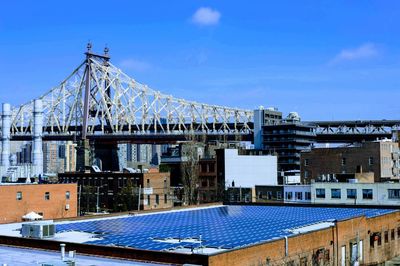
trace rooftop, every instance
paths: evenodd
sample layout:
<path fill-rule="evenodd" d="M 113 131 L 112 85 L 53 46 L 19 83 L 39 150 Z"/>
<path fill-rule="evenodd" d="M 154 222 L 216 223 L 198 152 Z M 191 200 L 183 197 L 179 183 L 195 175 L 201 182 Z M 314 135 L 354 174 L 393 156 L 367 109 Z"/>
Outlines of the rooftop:
<path fill-rule="evenodd" d="M 285 206 L 218 206 L 204 208 L 129 216 L 123 216 L 110 218 L 94 219 L 83 221 L 72 221 L 57 223 L 56 228 L 57 233 L 54 240 L 72 242 L 77 233 L 93 234 L 89 237 L 80 238 L 80 243 L 128 247 L 149 250 L 190 253 L 188 252 L 210 254 L 227 250 L 255 244 L 311 231 L 318 230 L 332 226 L 334 220 L 345 220 L 359 216 L 374 217 L 397 211 L 392 209 L 342 208 L 303 207 Z M 0 225 L 0 235 L 5 232 Z M 17 235 L 16 226 L 12 232 Z M 68 235 L 73 236 L 69 240 Z"/>

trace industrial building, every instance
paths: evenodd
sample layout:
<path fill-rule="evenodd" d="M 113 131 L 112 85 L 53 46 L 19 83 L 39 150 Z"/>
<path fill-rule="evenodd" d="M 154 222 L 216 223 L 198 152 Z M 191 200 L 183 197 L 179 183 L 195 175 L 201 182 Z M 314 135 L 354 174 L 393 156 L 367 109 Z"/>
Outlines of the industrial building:
<path fill-rule="evenodd" d="M 337 179 L 341 176 L 372 173 L 374 178 L 372 182 L 379 182 L 393 180 L 398 182 L 400 178 L 400 155 L 398 143 L 390 140 L 383 140 L 379 141 L 369 142 L 336 147 L 326 147 L 314 148 L 308 151 L 301 152 L 301 171 L 302 183 L 309 183 L 313 180 L 323 180 Z"/>
<path fill-rule="evenodd" d="M 0 185 L 0 201 L 2 202 L 2 206 L 0 209 L 0 223 L 11 223 L 23 221 L 23 216 L 31 212 L 35 212 L 44 219 L 55 219 L 77 217 L 77 184 L 21 184 L 9 183 Z"/>
<path fill-rule="evenodd" d="M 179 264 L 214 265 L 348 265 L 360 264 L 369 265 L 382 263 L 400 255 L 400 213 L 397 209 L 379 208 L 347 208 L 301 206 L 227 205 L 139 215 L 104 218 L 56 223 L 56 237 L 43 240 L 18 237 L 17 230 L 20 224 L 0 226 L 0 244 L 29 247 L 43 249 L 59 250 L 58 235 L 64 234 L 63 241 L 68 242 L 68 247 L 80 254 L 99 255 L 117 258 L 139 259 L 143 261 Z M 67 234 L 85 234 L 91 236 L 74 241 Z"/>
<path fill-rule="evenodd" d="M 173 194 L 170 188 L 170 176 L 168 172 L 158 172 L 158 170 L 153 170 L 148 172 L 144 169 L 142 170 L 128 169 L 123 172 L 78 172 L 60 173 L 58 177 L 59 183 L 78 183 L 79 189 L 81 196 L 81 211 L 90 212 L 94 212 L 102 210 L 120 211 L 143 210 L 169 208 L 173 206 Z"/>

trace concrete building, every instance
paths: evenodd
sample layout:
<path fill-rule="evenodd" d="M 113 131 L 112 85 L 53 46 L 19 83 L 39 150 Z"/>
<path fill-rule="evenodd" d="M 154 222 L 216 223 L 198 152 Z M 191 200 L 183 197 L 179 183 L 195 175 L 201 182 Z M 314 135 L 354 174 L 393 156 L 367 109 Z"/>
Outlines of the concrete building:
<path fill-rule="evenodd" d="M 312 200 L 311 193 L 311 187 L 308 185 L 285 185 L 284 187 L 283 185 L 284 191 L 284 202 L 287 203 L 311 203 L 311 198 Z"/>
<path fill-rule="evenodd" d="M 400 206 L 400 183 L 353 183 L 337 182 L 339 183 L 331 182 L 311 182 L 311 203 L 332 204 L 364 205 L 375 205 L 396 206 Z"/>
<path fill-rule="evenodd" d="M 44 173 L 50 174 L 55 173 L 62 172 L 60 168 L 64 166 L 59 162 L 59 153 L 58 144 L 55 142 L 43 142 L 43 169 Z"/>
<path fill-rule="evenodd" d="M 303 183 L 310 183 L 312 179 L 325 178 L 325 179 L 334 178 L 340 174 L 349 174 L 373 172 L 375 182 L 380 182 L 386 180 L 399 180 L 400 177 L 399 172 L 400 165 L 399 156 L 399 147 L 396 142 L 388 141 L 376 141 L 374 142 L 367 142 L 348 146 L 325 148 L 315 148 L 309 151 L 303 151 L 301 154 L 301 177 Z"/>
<path fill-rule="evenodd" d="M 22 216 L 33 211 L 44 217 L 42 219 L 54 219 L 76 217 L 77 215 L 77 184 L 6 184 L 0 185 L 0 201 L 2 202 L 2 206 L 0 209 L 0 223 L 10 223 L 22 221 Z"/>
<path fill-rule="evenodd" d="M 284 172 L 300 170 L 300 151 L 309 150 L 316 139 L 315 126 L 303 123 L 296 112 L 292 112 L 284 119 L 272 119 L 270 116 L 275 114 L 270 114 L 262 110 L 255 110 L 254 127 L 254 138 L 255 148 L 263 151 L 269 154 L 278 155 L 278 165 L 279 183 L 284 184 Z"/>
<path fill-rule="evenodd" d="M 225 188 L 232 187 L 253 187 L 256 185 L 277 185 L 277 157 L 270 155 L 239 155 L 238 149 L 222 149 L 217 151 L 217 170 L 218 178 L 225 181 Z"/>

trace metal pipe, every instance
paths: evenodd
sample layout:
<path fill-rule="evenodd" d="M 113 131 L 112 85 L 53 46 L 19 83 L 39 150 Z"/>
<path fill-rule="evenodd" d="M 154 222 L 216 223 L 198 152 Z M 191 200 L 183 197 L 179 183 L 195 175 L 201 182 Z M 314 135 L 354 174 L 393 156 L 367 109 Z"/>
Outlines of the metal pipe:
<path fill-rule="evenodd" d="M 62 243 L 61 245 L 60 243 L 61 253 L 61 260 L 64 261 L 65 257 L 65 248 L 66 244 Z"/>
<path fill-rule="evenodd" d="M 288 237 L 286 236 L 284 236 L 285 240 L 285 257 L 287 257 L 289 252 L 288 251 Z"/>
<path fill-rule="evenodd" d="M 32 162 L 35 169 L 34 174 L 35 175 L 37 176 L 43 174 L 43 152 L 42 141 L 43 119 L 43 111 L 42 100 L 38 99 L 37 98 L 34 102 L 34 111 L 33 142 L 33 152 L 32 150 L 33 156 L 33 160 Z"/>
<path fill-rule="evenodd" d="M 9 167 L 10 163 L 10 140 L 11 120 L 11 108 L 10 104 L 6 103 L 3 103 L 2 108 L 2 134 L 1 141 L 2 145 L 1 160 L 1 165 L 6 167 L 5 168 Z"/>

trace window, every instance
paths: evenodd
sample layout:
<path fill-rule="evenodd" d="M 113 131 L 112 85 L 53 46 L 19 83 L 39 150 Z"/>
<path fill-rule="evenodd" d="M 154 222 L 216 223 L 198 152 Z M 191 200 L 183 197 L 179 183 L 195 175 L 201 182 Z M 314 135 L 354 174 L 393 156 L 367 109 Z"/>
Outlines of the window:
<path fill-rule="evenodd" d="M 341 165 L 344 166 L 346 165 L 346 158 L 342 158 L 341 161 Z"/>
<path fill-rule="evenodd" d="M 308 178 L 309 176 L 309 171 L 305 170 L 304 173 L 304 178 Z"/>
<path fill-rule="evenodd" d="M 150 206 L 151 204 L 151 202 L 150 195 L 147 195 L 147 205 Z"/>
<path fill-rule="evenodd" d="M 291 200 L 292 198 L 292 192 L 286 192 L 286 198 L 287 200 Z"/>
<path fill-rule="evenodd" d="M 276 193 L 278 201 L 279 200 L 282 198 L 282 192 L 281 191 L 277 191 Z"/>
<path fill-rule="evenodd" d="M 347 189 L 347 199 L 356 199 L 357 197 L 357 190 L 355 189 Z"/>
<path fill-rule="evenodd" d="M 159 205 L 159 195 L 158 194 L 154 195 L 156 196 L 156 204 Z"/>
<path fill-rule="evenodd" d="M 304 166 L 308 166 L 309 164 L 309 159 L 304 159 Z"/>
<path fill-rule="evenodd" d="M 331 189 L 331 198 L 334 199 L 340 199 L 341 197 L 341 190 L 339 189 Z"/>
<path fill-rule="evenodd" d="M 167 179 L 165 177 L 164 182 L 164 189 L 168 188 L 167 187 Z"/>
<path fill-rule="evenodd" d="M 267 191 L 267 199 L 270 200 L 272 199 L 272 192 L 271 191 Z"/>
<path fill-rule="evenodd" d="M 147 188 L 151 187 L 150 186 L 150 179 L 147 179 Z"/>
<path fill-rule="evenodd" d="M 373 199 L 373 190 L 371 189 L 363 189 L 362 191 L 363 195 L 363 199 Z"/>
<path fill-rule="evenodd" d="M 70 191 L 66 191 L 66 192 L 65 196 L 68 201 L 70 198 Z"/>
<path fill-rule="evenodd" d="M 305 200 L 311 200 L 311 192 L 305 192 Z"/>
<path fill-rule="evenodd" d="M 400 189 L 388 189 L 388 198 L 391 199 L 400 199 Z"/>
<path fill-rule="evenodd" d="M 369 157 L 368 162 L 370 166 L 374 164 L 374 162 L 373 157 Z"/>
<path fill-rule="evenodd" d="M 167 194 L 164 194 L 164 204 L 167 204 L 168 201 Z"/>
<path fill-rule="evenodd" d="M 316 189 L 316 198 L 325 198 L 325 189 Z"/>
<path fill-rule="evenodd" d="M 393 241 L 395 238 L 395 231 L 393 228 L 391 231 L 391 240 Z"/>
<path fill-rule="evenodd" d="M 20 192 L 17 192 L 16 197 L 17 200 L 22 200 L 22 192 L 18 191 Z"/>
<path fill-rule="evenodd" d="M 389 239 L 389 236 L 388 231 L 385 231 L 384 234 L 384 242 L 387 243 L 388 243 Z"/>
<path fill-rule="evenodd" d="M 295 199 L 300 200 L 302 200 L 302 192 L 295 192 Z"/>
<path fill-rule="evenodd" d="M 45 192 L 45 198 L 44 196 L 45 200 L 50 200 L 50 192 Z"/>

